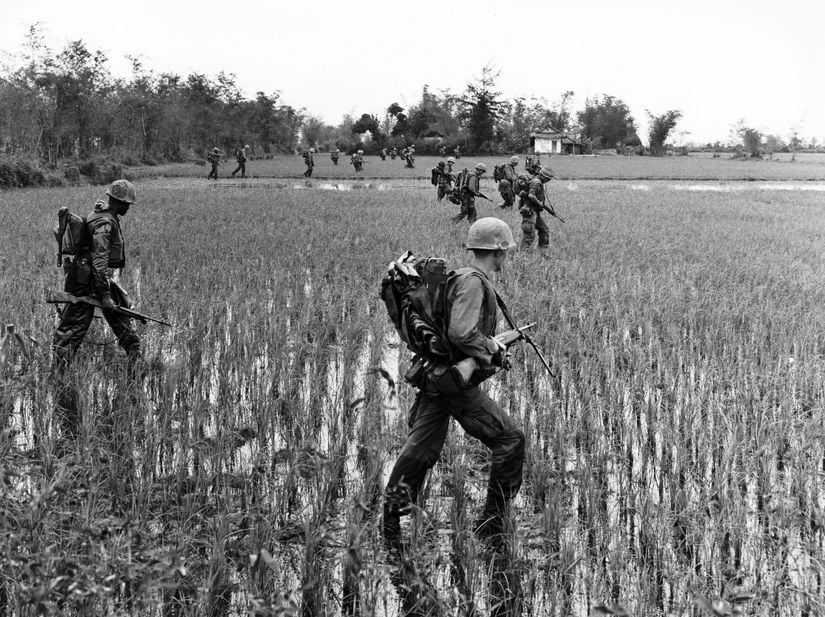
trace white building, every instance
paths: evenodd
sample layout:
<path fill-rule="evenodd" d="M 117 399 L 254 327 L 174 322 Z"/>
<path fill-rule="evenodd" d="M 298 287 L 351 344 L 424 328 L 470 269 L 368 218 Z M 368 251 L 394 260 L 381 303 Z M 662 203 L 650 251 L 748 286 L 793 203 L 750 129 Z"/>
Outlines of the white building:
<path fill-rule="evenodd" d="M 582 152 L 581 145 L 573 140 L 564 133 L 553 131 L 545 132 L 534 132 L 530 134 L 530 146 L 533 153 L 538 154 L 579 154 Z"/>

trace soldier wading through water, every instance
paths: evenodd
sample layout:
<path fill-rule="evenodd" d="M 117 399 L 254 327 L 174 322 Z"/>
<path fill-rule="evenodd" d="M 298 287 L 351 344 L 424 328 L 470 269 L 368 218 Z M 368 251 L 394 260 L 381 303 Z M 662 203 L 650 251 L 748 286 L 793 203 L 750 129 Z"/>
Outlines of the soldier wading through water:
<path fill-rule="evenodd" d="M 477 220 L 469 229 L 466 248 L 473 253 L 469 266 L 458 269 L 448 281 L 446 292 L 448 344 L 454 349 L 456 358 L 474 358 L 479 367 L 466 384 L 455 377 L 455 368 L 434 366 L 422 378 L 410 413 L 408 436 L 387 483 L 383 513 L 383 533 L 386 546 L 392 551 L 403 551 L 400 518 L 411 512 L 411 506 L 418 501 L 427 472 L 438 460 L 452 417 L 456 420 L 468 434 L 482 441 L 492 451 L 492 461 L 484 508 L 474 527 L 476 534 L 495 543 L 503 540 L 507 507 L 521 487 L 525 445 L 524 434 L 498 404 L 479 388 L 478 384 L 501 368 L 510 369 L 506 346 L 494 338 L 497 319 L 497 296 L 489 278 L 503 268 L 507 253 L 514 245 L 512 233 L 506 222 L 489 217 Z"/>
<path fill-rule="evenodd" d="M 125 215 L 136 200 L 134 185 L 123 179 L 114 181 L 106 192 L 108 202 L 96 201 L 93 212 L 86 217 L 83 241 L 73 261 L 64 267 L 65 277 L 64 290 L 77 297 L 90 296 L 101 300 L 103 316 L 117 338 L 117 342 L 126 352 L 132 375 L 140 357 L 140 341 L 133 327 L 132 318 L 115 311 L 116 306 L 131 307 L 127 295 L 112 279 L 112 270 L 125 267 L 125 245 L 119 218 Z M 94 316 L 94 306 L 81 302 L 65 305 L 60 315 L 60 321 L 53 335 L 53 369 L 58 379 L 65 380 L 65 374 L 88 330 Z M 57 399 L 57 410 L 65 437 L 76 437 L 79 431 L 80 420 L 74 386 L 64 381 L 59 387 Z"/>

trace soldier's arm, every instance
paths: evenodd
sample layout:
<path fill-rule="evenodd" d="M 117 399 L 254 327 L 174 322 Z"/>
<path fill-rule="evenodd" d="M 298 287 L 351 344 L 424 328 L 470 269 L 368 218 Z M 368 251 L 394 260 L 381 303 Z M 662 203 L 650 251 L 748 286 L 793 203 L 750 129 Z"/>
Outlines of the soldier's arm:
<path fill-rule="evenodd" d="M 478 328 L 484 296 L 484 285 L 476 276 L 468 276 L 463 278 L 456 283 L 455 296 L 450 312 L 450 321 L 448 329 L 448 339 L 461 353 L 476 358 L 481 364 L 490 365 L 493 357 L 500 347 L 493 337 L 486 336 Z"/>
<path fill-rule="evenodd" d="M 541 209 L 543 205 L 544 201 L 538 197 L 539 187 L 534 184 L 531 184 L 528 190 L 527 196 L 527 200 L 538 208 Z"/>
<path fill-rule="evenodd" d="M 111 222 L 107 221 L 101 221 L 92 231 L 92 274 L 95 291 L 102 295 L 108 294 L 110 289 L 111 271 L 109 267 L 109 259 L 111 242 L 112 226 Z"/>

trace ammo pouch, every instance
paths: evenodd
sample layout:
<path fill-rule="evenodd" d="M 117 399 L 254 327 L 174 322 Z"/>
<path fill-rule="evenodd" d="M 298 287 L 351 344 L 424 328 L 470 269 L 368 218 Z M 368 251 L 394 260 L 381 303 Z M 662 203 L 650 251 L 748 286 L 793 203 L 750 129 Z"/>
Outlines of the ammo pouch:
<path fill-rule="evenodd" d="M 76 257 L 74 260 L 64 259 L 63 267 L 65 276 L 64 287 L 64 291 L 77 295 L 85 295 L 90 292 L 91 278 L 91 258 L 87 255 Z"/>
<path fill-rule="evenodd" d="M 441 395 L 452 396 L 460 393 L 470 387 L 457 370 L 454 365 L 438 364 L 430 360 L 417 353 L 413 358 L 410 366 L 403 376 L 404 380 L 428 395 Z"/>
<path fill-rule="evenodd" d="M 433 366 L 426 373 L 422 389 L 426 394 L 433 395 L 454 396 L 462 393 L 470 387 L 463 379 L 454 365 L 449 365 L 439 364 Z"/>

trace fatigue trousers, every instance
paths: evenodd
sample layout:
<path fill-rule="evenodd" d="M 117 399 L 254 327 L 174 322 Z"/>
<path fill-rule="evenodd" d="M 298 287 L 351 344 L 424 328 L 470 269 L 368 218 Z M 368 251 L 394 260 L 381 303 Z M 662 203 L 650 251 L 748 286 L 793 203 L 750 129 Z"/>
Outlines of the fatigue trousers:
<path fill-rule="evenodd" d="M 448 185 L 437 185 L 437 200 L 440 202 L 448 195 L 451 189 Z"/>
<path fill-rule="evenodd" d="M 238 162 L 238 166 L 232 173 L 233 178 L 239 170 L 241 173 L 241 177 L 245 177 L 245 162 Z"/>
<path fill-rule="evenodd" d="M 482 441 L 493 452 L 485 508 L 485 515 L 503 515 L 507 502 L 517 494 L 521 486 L 525 447 L 524 434 L 503 411 L 497 403 L 476 386 L 454 396 L 434 395 L 418 392 L 410 414 L 409 433 L 400 455 L 393 468 L 386 487 L 384 511 L 385 516 L 399 516 L 408 512 L 411 504 L 417 500 L 427 472 L 438 460 L 449 428 L 450 418 L 454 418 L 469 435 Z"/>
<path fill-rule="evenodd" d="M 66 436 L 75 436 L 79 432 L 80 424 L 79 411 L 77 407 L 77 393 L 73 383 L 66 378 L 66 372 L 87 332 L 94 316 L 94 307 L 84 303 L 66 304 L 60 316 L 60 321 L 53 334 L 52 349 L 53 354 L 52 369 L 59 383 L 56 398 L 56 411 Z M 140 357 L 140 340 L 133 327 L 131 318 L 104 308 L 102 313 L 117 339 L 118 344 L 125 350 L 131 369 Z M 94 294 L 90 283 L 88 265 L 79 260 L 66 277 L 65 291 L 77 296 L 86 296 Z"/>
<path fill-rule="evenodd" d="M 477 212 L 474 198 L 472 197 L 462 197 L 461 202 L 461 208 L 459 214 L 451 218 L 453 223 L 457 223 L 466 217 L 471 225 L 477 220 Z"/>
<path fill-rule="evenodd" d="M 211 169 L 207 177 L 207 179 L 218 179 L 218 167 L 216 164 L 212 164 Z"/>
<path fill-rule="evenodd" d="M 307 166 L 307 168 L 304 174 L 305 177 L 309 177 L 312 175 L 313 169 L 314 166 Z"/>
<path fill-rule="evenodd" d="M 520 245 L 520 249 L 526 249 L 531 247 L 535 239 L 536 231 L 538 232 L 538 244 L 539 248 L 545 248 L 549 247 L 549 227 L 540 214 L 534 208 L 522 207 L 520 211 L 522 218 L 522 237 Z"/>

